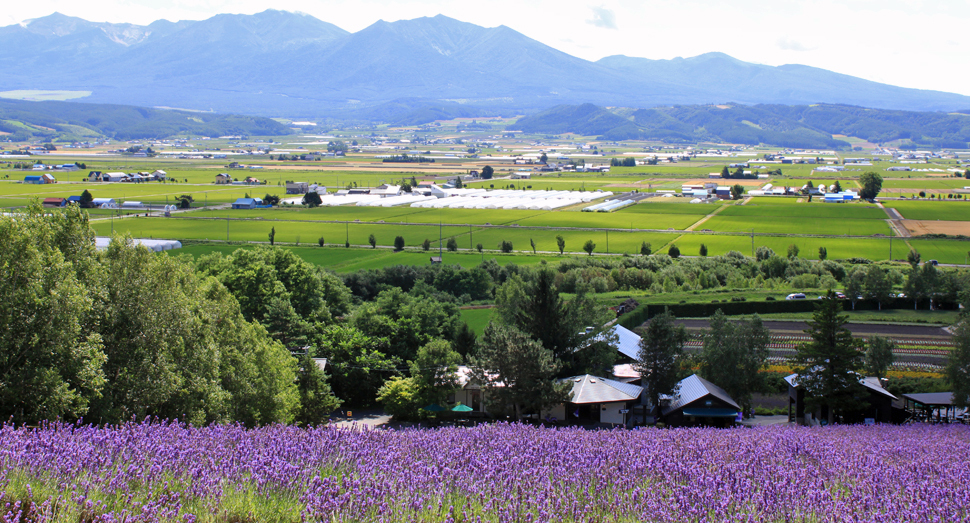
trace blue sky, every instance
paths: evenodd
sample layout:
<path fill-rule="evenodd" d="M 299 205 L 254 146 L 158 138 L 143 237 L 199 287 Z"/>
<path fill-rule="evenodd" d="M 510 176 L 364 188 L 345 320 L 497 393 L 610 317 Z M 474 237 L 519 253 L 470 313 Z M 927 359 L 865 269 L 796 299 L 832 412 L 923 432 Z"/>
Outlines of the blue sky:
<path fill-rule="evenodd" d="M 0 15 L 0 24 L 7 25 L 57 12 L 96 21 L 148 23 L 158 19 L 199 20 L 220 13 L 254 13 L 270 8 L 304 12 L 354 32 L 380 19 L 391 21 L 441 14 L 487 27 L 504 25 L 569 54 L 592 60 L 615 54 L 661 59 L 695 56 L 709 51 L 720 51 L 746 61 L 774 65 L 800 63 L 900 86 L 970 94 L 970 70 L 965 59 L 970 55 L 970 40 L 961 34 L 970 22 L 970 0 L 932 2 L 923 0 L 735 0 L 731 1 L 689 0 L 617 0 L 598 2 L 563 0 L 492 0 L 477 2 L 447 0 L 365 0 L 343 1 L 299 0 L 123 0 L 42 0 L 8 4 Z"/>

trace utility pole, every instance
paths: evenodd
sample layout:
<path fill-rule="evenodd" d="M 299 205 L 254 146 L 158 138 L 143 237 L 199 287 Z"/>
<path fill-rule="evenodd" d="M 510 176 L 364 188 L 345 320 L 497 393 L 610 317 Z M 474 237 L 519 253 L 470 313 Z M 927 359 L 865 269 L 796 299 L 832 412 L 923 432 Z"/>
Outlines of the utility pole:
<path fill-rule="evenodd" d="M 609 254 L 609 229 L 606 229 L 606 253 Z"/>
<path fill-rule="evenodd" d="M 442 223 L 440 217 L 440 212 L 439 215 L 439 260 L 441 260 L 442 256 Z"/>
<path fill-rule="evenodd" d="M 890 236 L 889 253 L 889 260 L 891 263 L 893 259 L 892 254 L 892 246 L 893 236 Z"/>
<path fill-rule="evenodd" d="M 751 235 L 751 247 L 752 257 L 755 257 L 754 237 L 754 231 L 752 228 Z"/>
<path fill-rule="evenodd" d="M 473 241 L 473 237 L 472 228 L 471 224 L 469 224 L 469 228 L 470 244 L 470 249 L 472 249 L 474 248 Z"/>
<path fill-rule="evenodd" d="M 227 218 L 227 243 L 229 240 L 229 221 L 230 221 L 228 217 Z"/>

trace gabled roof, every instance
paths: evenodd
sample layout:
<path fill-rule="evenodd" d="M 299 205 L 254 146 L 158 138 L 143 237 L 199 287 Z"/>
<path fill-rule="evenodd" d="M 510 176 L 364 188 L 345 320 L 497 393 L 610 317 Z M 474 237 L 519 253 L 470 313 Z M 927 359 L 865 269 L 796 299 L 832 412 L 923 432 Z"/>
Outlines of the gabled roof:
<path fill-rule="evenodd" d="M 677 393 L 672 399 L 671 404 L 663 409 L 664 414 L 671 412 L 709 395 L 714 397 L 740 410 L 738 405 L 724 390 L 708 381 L 695 374 L 683 380 L 678 383 Z"/>
<path fill-rule="evenodd" d="M 618 351 L 629 358 L 635 361 L 638 359 L 639 349 L 641 337 L 634 332 L 618 324 L 612 327 L 612 333 L 616 334 L 618 339 L 617 344 Z M 598 341 L 602 339 L 603 335 L 597 337 Z"/>
<path fill-rule="evenodd" d="M 254 198 L 239 198 L 234 202 L 234 204 L 238 204 L 247 205 L 256 203 Z"/>
<path fill-rule="evenodd" d="M 874 377 L 865 377 L 859 376 L 859 383 L 871 391 L 897 401 L 898 398 L 884 388 L 882 386 L 878 378 Z M 785 381 L 792 387 L 795 388 L 799 387 L 798 374 L 797 373 L 784 377 Z"/>
<path fill-rule="evenodd" d="M 586 375 L 565 378 L 562 382 L 570 382 L 572 386 L 570 403 L 582 404 L 616 402 L 637 400 L 643 392 L 642 387 L 586 374 Z"/>

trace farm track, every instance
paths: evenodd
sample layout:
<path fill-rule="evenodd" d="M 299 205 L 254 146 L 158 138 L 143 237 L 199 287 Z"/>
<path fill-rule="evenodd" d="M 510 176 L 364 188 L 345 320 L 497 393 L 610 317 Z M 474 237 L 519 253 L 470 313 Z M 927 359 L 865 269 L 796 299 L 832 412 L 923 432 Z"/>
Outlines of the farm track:
<path fill-rule="evenodd" d="M 696 222 L 685 229 L 687 231 L 694 231 L 696 228 L 704 223 L 728 207 L 725 205 L 721 205 L 716 209 Z"/>

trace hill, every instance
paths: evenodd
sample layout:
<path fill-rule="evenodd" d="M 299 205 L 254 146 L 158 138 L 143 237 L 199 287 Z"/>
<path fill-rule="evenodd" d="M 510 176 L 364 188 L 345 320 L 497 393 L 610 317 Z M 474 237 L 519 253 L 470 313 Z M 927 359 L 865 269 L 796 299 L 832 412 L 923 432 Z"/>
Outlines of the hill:
<path fill-rule="evenodd" d="M 330 117 L 352 113 L 355 118 L 368 118 L 373 108 L 398 100 L 426 100 L 429 108 L 416 118 L 429 118 L 446 102 L 495 110 L 535 112 L 555 105 L 587 103 L 641 107 L 711 103 L 810 105 L 816 103 L 847 104 L 898 110 L 960 110 L 970 108 L 970 97 L 949 93 L 900 88 L 801 65 L 767 66 L 743 62 L 719 53 L 663 61 L 614 55 L 594 62 L 571 56 L 504 26 L 488 28 L 442 16 L 376 23 L 353 34 L 306 14 L 270 10 L 252 15 L 221 14 L 202 21 L 158 21 L 148 25 L 95 23 L 58 14 L 0 28 L 0 67 L 5 71 L 0 90 L 32 89 L 92 91 L 85 102 L 174 107 L 275 116 Z"/>
<path fill-rule="evenodd" d="M 966 148 L 970 139 L 970 115 L 954 113 L 897 111 L 828 104 L 791 106 L 777 105 L 697 105 L 638 109 L 626 117 L 590 104 L 577 106 L 562 105 L 521 119 L 509 128 L 531 133 L 560 134 L 568 132 L 610 140 L 641 139 L 675 142 L 715 142 L 745 144 L 766 144 L 785 147 L 835 149 L 849 147 L 848 142 L 834 138 L 833 135 L 856 136 L 875 143 L 896 142 L 905 145 L 948 148 Z"/>
<path fill-rule="evenodd" d="M 63 102 L 36 102 L 5 100 L 0 99 L 0 131 L 12 133 L 11 138 L 17 141 L 35 138 L 50 139 L 58 136 L 64 139 L 81 139 L 96 136 L 103 136 L 119 140 L 160 138 L 183 134 L 210 136 L 239 135 L 257 135 L 268 136 L 289 134 L 291 129 L 269 118 L 224 114 L 204 113 L 146 108 L 118 105 Z"/>

